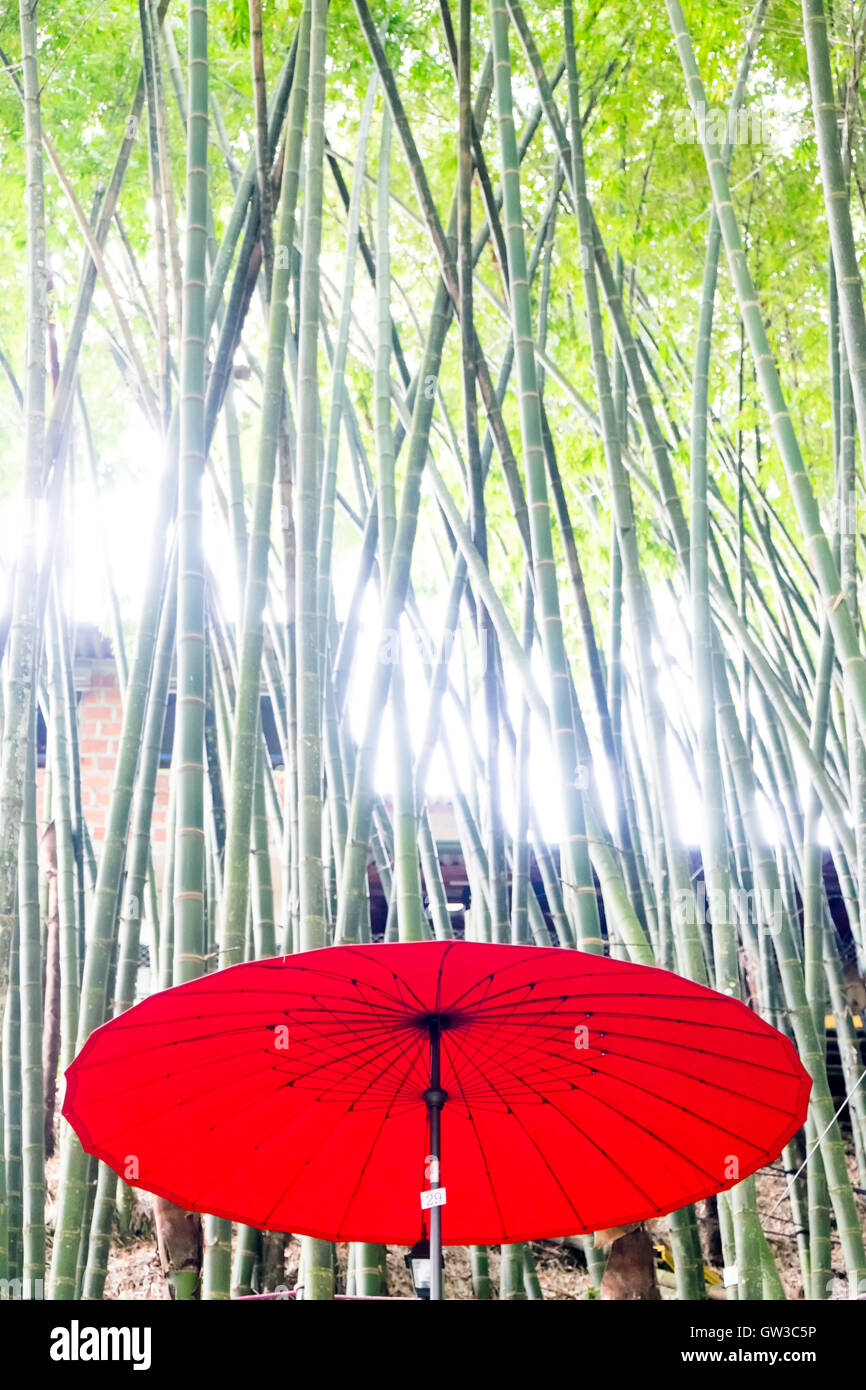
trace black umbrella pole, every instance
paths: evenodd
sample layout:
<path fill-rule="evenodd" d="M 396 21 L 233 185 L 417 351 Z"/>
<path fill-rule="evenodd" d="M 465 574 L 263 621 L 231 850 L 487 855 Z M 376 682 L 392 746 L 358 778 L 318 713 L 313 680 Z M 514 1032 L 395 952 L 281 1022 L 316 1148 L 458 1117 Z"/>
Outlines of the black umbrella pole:
<path fill-rule="evenodd" d="M 437 1019 L 430 1024 L 430 1085 L 424 1096 L 427 1105 L 430 1141 L 430 1189 L 437 1189 L 441 1186 L 440 1177 L 441 1149 L 441 1112 L 448 1095 L 441 1089 L 440 1058 L 440 1026 Z M 442 1300 L 442 1257 L 441 1206 L 435 1205 L 430 1208 L 430 1246 L 431 1268 L 430 1300 Z"/>

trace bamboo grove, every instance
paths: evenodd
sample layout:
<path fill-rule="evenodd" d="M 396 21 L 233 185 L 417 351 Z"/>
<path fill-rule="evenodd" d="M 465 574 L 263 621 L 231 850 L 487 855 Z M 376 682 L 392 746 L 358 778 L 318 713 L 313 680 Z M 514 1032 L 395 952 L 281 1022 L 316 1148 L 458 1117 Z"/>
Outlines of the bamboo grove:
<path fill-rule="evenodd" d="M 57 75 L 83 45 L 118 42 L 43 0 L 23 0 L 3 21 L 4 215 L 27 259 L 14 274 L 21 314 L 0 316 L 4 432 L 17 505 L 14 553 L 6 554 L 0 788 L 0 997 L 3 1001 L 0 1279 L 55 1299 L 100 1299 L 132 1187 L 89 1157 L 63 1123 L 52 1170 L 57 1076 L 96 1027 L 134 1002 L 141 945 L 158 988 L 246 959 L 370 939 L 369 865 L 387 900 L 386 940 L 450 937 L 454 929 L 430 805 L 447 797 L 471 888 L 465 931 L 475 939 L 550 944 L 661 965 L 743 999 L 792 1038 L 813 1080 L 808 1126 L 786 1150 L 769 1208 L 751 1179 L 665 1222 L 677 1298 L 708 1297 L 706 1227 L 712 1216 L 731 1299 L 829 1298 L 865 1290 L 866 1090 L 860 1040 L 866 946 L 866 650 L 859 601 L 862 537 L 856 524 L 866 446 L 866 323 L 861 280 L 863 23 L 814 0 L 655 8 L 649 17 L 617 5 L 522 0 L 330 1 L 138 0 L 124 20 L 122 77 L 100 105 L 100 162 L 81 158 L 90 97 L 52 126 Z M 125 612 L 107 560 L 104 593 L 124 712 L 101 839 L 84 816 L 74 678 L 76 516 L 112 485 L 99 456 L 121 418 L 155 443 L 147 458 L 154 519 L 137 612 Z M 173 1297 L 225 1299 L 281 1280 L 285 1240 L 210 1217 L 199 1223 L 157 1198 L 152 1213 Z M 384 1251 L 302 1240 L 303 1298 L 332 1299 L 337 1268 L 351 1293 L 384 1292 Z M 475 1297 L 541 1298 L 532 1248 L 503 1247 L 497 1288 L 486 1249 L 469 1252 Z M 737 135 L 774 74 L 801 126 L 772 156 Z M 175 696 L 167 850 L 157 856 L 151 832 L 169 696 Z M 789 248 L 798 217 L 806 227 L 809 292 L 780 289 L 772 229 Z M 680 188 L 684 211 L 657 245 L 639 229 Z M 580 1245 L 595 1290 L 618 1244 Z M 283 771 L 277 777 L 262 724 L 262 693 L 272 708 Z M 842 1073 L 834 1092 L 826 1062 L 830 1014 Z M 44 775 L 37 767 L 37 719 L 47 730 Z"/>

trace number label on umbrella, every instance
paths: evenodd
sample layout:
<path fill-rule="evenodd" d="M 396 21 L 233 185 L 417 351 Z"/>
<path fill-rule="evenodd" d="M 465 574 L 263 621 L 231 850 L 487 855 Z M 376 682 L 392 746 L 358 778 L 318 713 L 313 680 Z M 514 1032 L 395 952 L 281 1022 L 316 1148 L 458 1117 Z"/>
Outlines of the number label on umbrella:
<path fill-rule="evenodd" d="M 434 1189 L 425 1190 L 420 1193 L 421 1203 L 422 1209 L 429 1209 L 433 1207 L 444 1206 L 446 1203 L 446 1189 L 443 1187 Z"/>

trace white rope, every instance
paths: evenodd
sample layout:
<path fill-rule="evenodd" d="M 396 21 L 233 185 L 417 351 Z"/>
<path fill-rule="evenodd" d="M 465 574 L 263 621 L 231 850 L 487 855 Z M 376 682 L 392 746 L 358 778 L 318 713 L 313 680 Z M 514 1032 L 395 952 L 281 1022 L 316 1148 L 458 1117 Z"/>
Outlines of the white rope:
<path fill-rule="evenodd" d="M 864 1069 L 860 1076 L 843 1099 L 839 1107 L 807 1155 L 803 1162 L 793 1175 L 787 1187 L 768 1214 L 767 1219 L 772 1216 L 776 1209 L 789 1195 L 798 1177 L 819 1147 L 822 1140 L 834 1123 L 850 1098 L 866 1077 L 866 1069 Z"/>

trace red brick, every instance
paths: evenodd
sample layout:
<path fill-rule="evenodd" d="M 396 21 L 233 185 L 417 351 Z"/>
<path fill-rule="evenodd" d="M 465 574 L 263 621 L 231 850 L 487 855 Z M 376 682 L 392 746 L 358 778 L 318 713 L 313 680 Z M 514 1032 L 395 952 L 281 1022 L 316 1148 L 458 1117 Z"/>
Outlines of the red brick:
<path fill-rule="evenodd" d="M 94 757 L 101 754 L 107 754 L 110 750 L 109 739 L 89 736 L 80 741 L 80 748 L 82 757 Z"/>
<path fill-rule="evenodd" d="M 116 712 L 115 708 L 112 704 L 97 697 L 90 696 L 83 701 L 80 707 L 80 714 L 83 725 L 91 725 L 99 719 L 113 717 Z"/>

